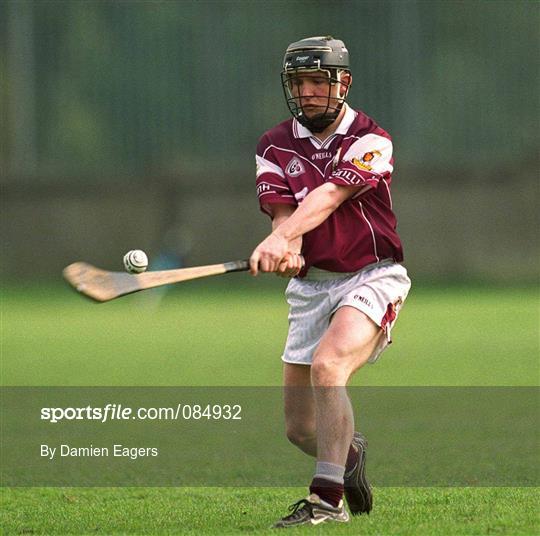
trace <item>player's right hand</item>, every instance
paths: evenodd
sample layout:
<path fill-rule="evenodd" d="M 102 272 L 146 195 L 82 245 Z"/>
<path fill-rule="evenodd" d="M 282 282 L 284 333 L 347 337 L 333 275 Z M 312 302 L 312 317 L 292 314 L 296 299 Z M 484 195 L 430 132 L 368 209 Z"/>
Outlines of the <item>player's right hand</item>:
<path fill-rule="evenodd" d="M 276 272 L 281 261 L 290 249 L 289 241 L 274 231 L 264 239 L 255 249 L 249 259 L 250 271 L 252 275 L 256 276 L 259 271 L 266 272 Z"/>
<path fill-rule="evenodd" d="M 297 276 L 305 264 L 302 255 L 295 253 L 287 253 L 280 263 L 276 271 L 276 275 L 286 278 L 291 278 Z"/>

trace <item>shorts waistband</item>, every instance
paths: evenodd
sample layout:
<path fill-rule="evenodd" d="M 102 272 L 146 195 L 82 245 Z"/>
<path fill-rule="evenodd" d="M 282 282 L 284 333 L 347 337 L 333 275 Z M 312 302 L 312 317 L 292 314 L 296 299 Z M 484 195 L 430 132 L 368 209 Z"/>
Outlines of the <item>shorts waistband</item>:
<path fill-rule="evenodd" d="M 306 275 L 301 279 L 308 281 L 322 281 L 343 279 L 372 270 L 372 269 L 395 263 L 394 259 L 388 258 L 390 259 L 384 259 L 378 262 L 367 265 L 355 272 L 332 272 L 314 267 L 310 267 Z"/>

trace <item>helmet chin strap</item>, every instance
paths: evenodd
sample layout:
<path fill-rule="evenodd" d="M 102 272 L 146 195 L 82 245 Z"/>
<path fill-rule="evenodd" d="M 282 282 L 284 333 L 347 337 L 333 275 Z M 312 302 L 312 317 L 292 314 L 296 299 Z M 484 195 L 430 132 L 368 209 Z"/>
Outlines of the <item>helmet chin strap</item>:
<path fill-rule="evenodd" d="M 305 127 L 309 130 L 314 133 L 318 133 L 322 132 L 329 126 L 334 122 L 338 115 L 338 113 L 331 114 L 319 114 L 310 118 L 304 115 L 303 114 L 297 117 L 297 120 Z"/>
<path fill-rule="evenodd" d="M 322 114 L 318 114 L 312 117 L 308 117 L 303 113 L 297 116 L 297 120 L 305 127 L 314 133 L 318 133 L 322 132 L 336 120 L 342 108 L 343 104 L 342 102 L 338 109 L 332 112 L 326 112 Z"/>

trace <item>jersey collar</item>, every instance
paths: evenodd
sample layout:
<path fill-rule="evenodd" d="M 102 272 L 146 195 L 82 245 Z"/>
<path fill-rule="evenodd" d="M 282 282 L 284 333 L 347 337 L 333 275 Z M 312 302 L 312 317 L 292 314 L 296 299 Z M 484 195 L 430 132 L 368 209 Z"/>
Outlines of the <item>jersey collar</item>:
<path fill-rule="evenodd" d="M 349 129 L 353 122 L 356 117 L 357 113 L 353 109 L 349 107 L 347 103 L 344 103 L 345 113 L 338 127 L 332 136 L 336 134 L 345 135 Z M 295 119 L 293 119 L 293 134 L 295 138 L 307 138 L 314 137 L 314 134 L 308 129 L 302 125 Z"/>

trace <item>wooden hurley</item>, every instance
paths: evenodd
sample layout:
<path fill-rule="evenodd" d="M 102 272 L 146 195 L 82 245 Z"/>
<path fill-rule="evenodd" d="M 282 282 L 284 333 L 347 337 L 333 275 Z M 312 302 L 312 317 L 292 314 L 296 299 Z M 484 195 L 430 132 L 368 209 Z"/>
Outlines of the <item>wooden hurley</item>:
<path fill-rule="evenodd" d="M 230 272 L 245 271 L 249 270 L 249 263 L 245 260 L 226 262 L 226 263 L 161 271 L 153 271 L 136 274 L 106 271 L 84 262 L 76 262 L 66 267 L 63 271 L 63 276 L 70 285 L 80 293 L 98 302 L 106 302 L 125 295 L 147 289 L 194 279 L 222 274 Z"/>

